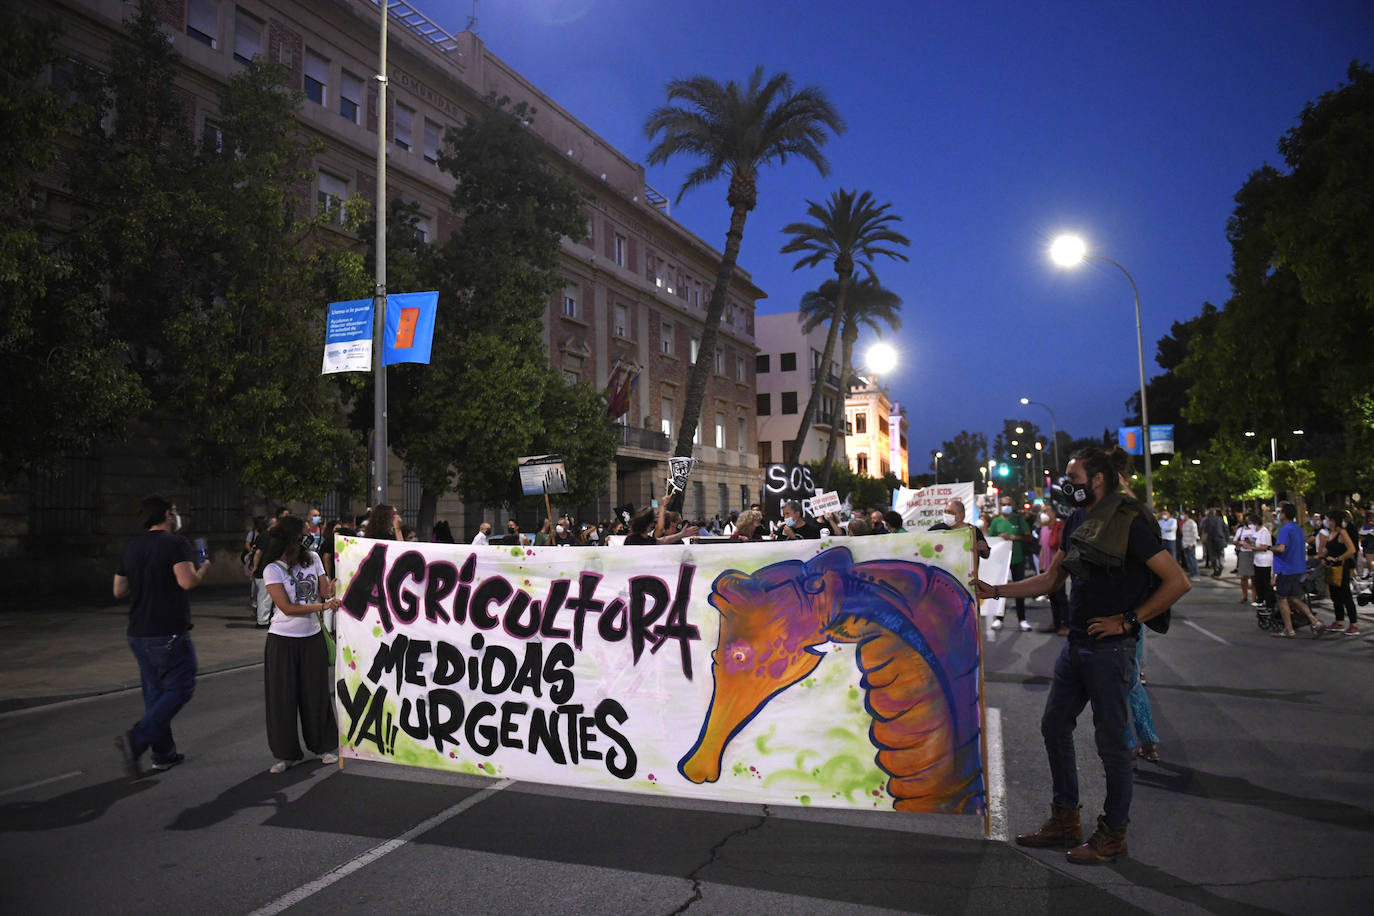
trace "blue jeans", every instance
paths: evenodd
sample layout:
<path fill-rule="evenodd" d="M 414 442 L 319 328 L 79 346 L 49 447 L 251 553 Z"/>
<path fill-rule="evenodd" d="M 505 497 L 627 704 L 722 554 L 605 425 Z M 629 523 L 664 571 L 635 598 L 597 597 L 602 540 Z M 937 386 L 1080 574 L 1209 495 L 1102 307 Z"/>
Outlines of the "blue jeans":
<path fill-rule="evenodd" d="M 1199 573 L 1199 569 L 1196 545 L 1182 548 L 1184 565 L 1191 577 L 1198 577 Z"/>
<path fill-rule="evenodd" d="M 130 648 L 139 664 L 145 708 L 144 716 L 126 733 L 135 757 L 151 747 L 153 763 L 165 763 L 176 756 L 177 751 L 170 727 L 172 718 L 192 698 L 197 670 L 197 657 L 188 633 L 172 636 L 128 637 Z"/>
<path fill-rule="evenodd" d="M 1073 734 L 1079 714 L 1088 703 L 1092 704 L 1096 745 L 1106 776 L 1105 818 L 1109 827 L 1116 830 L 1127 825 L 1133 785 L 1132 752 L 1127 743 L 1127 730 L 1131 725 L 1128 698 L 1136 675 L 1135 639 L 1085 645 L 1067 644 L 1057 660 L 1041 726 L 1051 770 L 1054 805 L 1064 808 L 1079 807 L 1079 790 Z"/>

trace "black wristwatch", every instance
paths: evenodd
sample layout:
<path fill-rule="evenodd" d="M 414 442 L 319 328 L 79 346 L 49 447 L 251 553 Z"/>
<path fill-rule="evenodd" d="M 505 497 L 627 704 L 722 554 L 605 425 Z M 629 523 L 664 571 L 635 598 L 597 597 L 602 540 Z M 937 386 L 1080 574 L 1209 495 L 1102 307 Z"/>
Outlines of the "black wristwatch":
<path fill-rule="evenodd" d="M 1139 622 L 1136 613 L 1133 608 L 1122 612 L 1123 622 L 1131 628 L 1126 631 L 1139 630 Z"/>

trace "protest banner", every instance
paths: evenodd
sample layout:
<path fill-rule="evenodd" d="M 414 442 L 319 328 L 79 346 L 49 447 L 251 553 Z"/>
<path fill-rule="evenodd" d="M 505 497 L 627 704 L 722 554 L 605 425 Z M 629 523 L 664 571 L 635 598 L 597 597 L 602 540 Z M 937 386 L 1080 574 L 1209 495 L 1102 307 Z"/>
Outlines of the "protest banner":
<path fill-rule="evenodd" d="M 414 543 L 338 537 L 340 608 L 335 692 L 342 756 L 556 784 L 749 803 L 973 814 L 985 814 L 978 614 L 969 587 L 973 541 L 965 531 L 737 544 L 729 550 L 681 545 L 619 548 L 530 548 Z"/>
<path fill-rule="evenodd" d="M 893 510 L 902 515 L 905 528 L 912 530 L 927 530 L 933 525 L 941 521 L 945 506 L 953 499 L 960 499 L 965 507 L 966 515 L 965 520 L 971 523 L 976 522 L 978 515 L 977 505 L 974 499 L 974 483 L 961 483 L 939 484 L 917 489 L 899 488 L 893 495 Z"/>
<path fill-rule="evenodd" d="M 806 510 L 807 514 L 818 517 L 822 517 L 832 513 L 838 513 L 841 508 L 841 501 L 837 491 L 827 491 L 817 494 L 809 500 L 809 505 Z"/>
<path fill-rule="evenodd" d="M 371 298 L 330 303 L 327 310 L 325 347 L 321 374 L 355 371 L 370 371 L 372 367 L 373 303 Z"/>

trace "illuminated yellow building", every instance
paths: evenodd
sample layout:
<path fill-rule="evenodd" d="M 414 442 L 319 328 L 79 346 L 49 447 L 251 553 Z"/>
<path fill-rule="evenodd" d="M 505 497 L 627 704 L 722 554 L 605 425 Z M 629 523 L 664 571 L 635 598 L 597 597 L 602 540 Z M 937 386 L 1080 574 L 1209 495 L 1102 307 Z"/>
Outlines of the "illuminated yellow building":
<path fill-rule="evenodd" d="M 891 403 L 886 392 L 875 379 L 860 376 L 861 385 L 850 393 L 845 402 L 846 419 L 849 432 L 845 446 L 850 469 L 858 474 L 880 478 L 890 471 L 906 484 L 908 478 L 907 422 L 898 404 Z M 895 437 L 892 428 L 895 424 L 897 428 Z"/>

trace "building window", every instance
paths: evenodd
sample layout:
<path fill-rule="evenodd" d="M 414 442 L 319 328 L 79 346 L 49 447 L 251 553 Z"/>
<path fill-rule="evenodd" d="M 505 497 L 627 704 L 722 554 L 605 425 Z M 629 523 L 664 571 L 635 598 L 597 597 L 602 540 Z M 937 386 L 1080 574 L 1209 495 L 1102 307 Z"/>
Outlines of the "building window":
<path fill-rule="evenodd" d="M 305 56 L 304 75 L 303 87 L 306 98 L 313 102 L 322 106 L 327 102 L 326 91 L 329 62 L 314 52 L 307 49 Z"/>
<path fill-rule="evenodd" d="M 780 356 L 780 371 L 787 372 L 796 370 L 796 355 L 793 351 L 792 353 L 782 353 Z"/>
<path fill-rule="evenodd" d="M 760 464 L 765 465 L 773 463 L 772 446 L 772 441 L 760 441 L 758 445 Z"/>
<path fill-rule="evenodd" d="M 629 319 L 628 306 L 621 304 L 617 304 L 614 311 L 615 317 L 615 335 L 619 337 L 628 339 L 629 323 Z"/>
<path fill-rule="evenodd" d="M 187 4 L 186 33 L 188 37 L 212 48 L 218 47 L 217 39 L 218 33 L 218 0 L 188 0 Z"/>
<path fill-rule="evenodd" d="M 614 235 L 614 261 L 617 266 L 624 267 L 626 264 L 626 254 L 627 240 L 625 236 L 618 233 Z"/>
<path fill-rule="evenodd" d="M 580 289 L 578 285 L 574 284 L 570 284 L 565 287 L 563 295 L 562 306 L 562 312 L 565 317 L 574 318 L 579 318 L 579 303 Z"/>
<path fill-rule="evenodd" d="M 699 353 L 700 340 L 694 336 L 690 340 L 690 362 L 695 366 Z"/>
<path fill-rule="evenodd" d="M 715 417 L 715 448 L 722 449 L 726 448 L 725 441 L 725 414 L 717 413 Z"/>
<path fill-rule="evenodd" d="M 580 381 L 581 378 L 576 371 L 565 369 L 561 371 L 562 380 L 565 384 L 574 385 Z"/>
<path fill-rule="evenodd" d="M 722 348 L 717 348 L 715 352 L 714 365 L 714 372 L 719 375 L 724 375 L 724 352 Z"/>
<path fill-rule="evenodd" d="M 418 242 L 422 244 L 426 243 L 431 239 L 432 235 L 431 223 L 428 217 L 420 216 L 415 223 L 415 236 Z"/>
<path fill-rule="evenodd" d="M 261 50 L 261 46 L 263 27 L 263 22 L 242 9 L 236 8 L 234 58 L 241 63 L 248 64 Z"/>
<path fill-rule="evenodd" d="M 361 116 L 363 93 L 363 79 L 347 71 L 342 71 L 341 77 L 339 113 L 341 117 L 355 124 L 361 124 Z"/>
<path fill-rule="evenodd" d="M 743 356 L 737 356 L 735 371 L 735 379 L 738 381 L 746 381 L 746 364 Z"/>
<path fill-rule="evenodd" d="M 674 352 L 674 347 L 673 343 L 674 335 L 674 325 L 670 322 L 664 321 L 661 325 L 660 345 L 662 353 L 670 355 Z"/>
<path fill-rule="evenodd" d="M 442 126 L 426 118 L 424 122 L 424 147 L 423 154 L 426 161 L 432 164 L 438 164 L 442 138 Z"/>
<path fill-rule="evenodd" d="M 784 415 L 794 415 L 798 413 L 798 403 L 797 392 L 793 391 L 781 392 L 781 413 Z"/>
<path fill-rule="evenodd" d="M 700 295 L 701 285 L 699 281 L 692 281 L 689 297 L 689 302 L 691 306 L 696 307 L 700 305 Z"/>
<path fill-rule="evenodd" d="M 885 435 L 889 435 L 889 427 L 887 418 L 880 416 L 878 425 L 880 434 Z"/>
<path fill-rule="evenodd" d="M 737 450 L 744 453 L 747 449 L 747 424 L 745 418 L 737 417 Z"/>
<path fill-rule="evenodd" d="M 671 438 L 672 434 L 672 425 L 673 403 L 671 399 L 663 398 L 661 401 L 661 429 L 664 435 Z"/>
<path fill-rule="evenodd" d="M 394 113 L 394 122 L 393 141 L 396 146 L 406 151 L 411 151 L 412 145 L 413 124 L 415 111 L 407 106 L 398 102 L 395 106 Z"/>
<path fill-rule="evenodd" d="M 866 453 L 859 453 L 856 457 L 856 467 L 858 475 L 868 475 L 868 457 Z"/>
<path fill-rule="evenodd" d="M 855 414 L 854 421 L 854 430 L 856 434 L 866 434 L 866 414 L 863 412 L 859 412 Z"/>
<path fill-rule="evenodd" d="M 756 365 L 756 374 L 768 374 L 770 370 L 770 358 L 768 354 L 761 353 L 756 355 L 755 359 Z"/>
<path fill-rule="evenodd" d="M 224 139 L 222 128 L 217 122 L 207 119 L 204 123 L 202 135 L 202 142 L 204 150 L 218 154 L 223 154 Z"/>
<path fill-rule="evenodd" d="M 778 462 L 785 462 L 789 460 L 795 447 L 796 440 L 784 440 L 781 444 L 781 452 L 778 457 Z"/>
<path fill-rule="evenodd" d="M 760 416 L 767 416 L 771 415 L 771 395 L 765 392 L 756 394 L 756 413 Z"/>
<path fill-rule="evenodd" d="M 328 221 L 342 223 L 344 215 L 344 203 L 348 198 L 348 184 L 347 180 L 320 169 L 318 173 L 317 202 L 317 212 L 327 217 Z"/>

